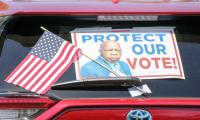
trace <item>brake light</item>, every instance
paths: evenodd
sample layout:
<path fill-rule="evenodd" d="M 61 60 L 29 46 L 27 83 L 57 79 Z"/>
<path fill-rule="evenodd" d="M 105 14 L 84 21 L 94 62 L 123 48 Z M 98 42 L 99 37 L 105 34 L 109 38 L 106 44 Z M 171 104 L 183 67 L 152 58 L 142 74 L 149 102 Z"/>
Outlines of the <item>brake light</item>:
<path fill-rule="evenodd" d="M 108 16 L 98 16 L 97 19 L 99 21 L 158 21 L 158 16 L 152 15 L 120 15 L 122 16 L 118 15 L 114 16 L 110 16 L 106 15 Z"/>
<path fill-rule="evenodd" d="M 119 3 L 120 0 L 112 0 L 112 2 L 116 4 Z"/>
<path fill-rule="evenodd" d="M 36 97 L 25 98 L 21 97 L 23 98 L 6 98 L 0 99 L 0 120 L 2 119 L 11 120 L 29 120 L 34 119 L 37 115 L 41 114 L 41 113 L 49 108 L 57 102 L 47 98 L 34 98 Z"/>

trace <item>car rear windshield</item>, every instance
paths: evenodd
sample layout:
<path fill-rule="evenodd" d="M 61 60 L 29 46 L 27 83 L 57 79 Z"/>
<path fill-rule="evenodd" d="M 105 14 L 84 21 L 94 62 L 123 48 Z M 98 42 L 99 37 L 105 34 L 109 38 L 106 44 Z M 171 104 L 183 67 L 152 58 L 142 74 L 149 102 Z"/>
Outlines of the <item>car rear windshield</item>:
<path fill-rule="evenodd" d="M 82 32 L 94 29 L 98 31 L 98 29 L 105 29 L 105 32 L 107 29 L 118 30 L 128 30 L 136 28 L 140 29 L 141 28 L 145 29 L 150 28 L 173 28 L 174 33 L 177 43 L 178 55 L 180 55 L 181 64 L 184 76 L 184 79 L 167 77 L 165 78 L 150 78 L 142 79 L 142 82 L 148 85 L 149 89 L 153 92 L 148 96 L 153 97 L 200 97 L 199 89 L 200 73 L 200 55 L 199 57 L 200 51 L 200 16 L 166 16 L 161 19 L 155 20 L 139 20 L 135 21 L 129 20 L 98 20 L 96 16 L 38 16 L 34 16 L 20 16 L 10 17 L 2 26 L 1 48 L 0 51 L 1 54 L 0 59 L 0 77 L 1 81 L 0 88 L 2 90 L 25 90 L 22 88 L 8 83 L 4 81 L 9 74 L 15 69 L 26 56 L 39 39 L 45 30 L 41 30 L 41 25 L 58 36 L 65 40 L 73 43 L 71 32 L 78 29 L 82 28 Z M 69 90 L 50 90 L 49 93 L 56 94 L 63 97 L 95 97 L 131 97 L 131 96 L 128 90 L 123 88 L 119 89 L 121 88 L 113 90 L 109 89 L 96 89 L 86 90 L 77 89 Z M 58 83 L 75 80 L 77 79 L 76 70 L 75 64 L 72 64 L 67 70 L 59 79 L 56 83 Z M 93 50 L 91 48 L 91 53 Z"/>

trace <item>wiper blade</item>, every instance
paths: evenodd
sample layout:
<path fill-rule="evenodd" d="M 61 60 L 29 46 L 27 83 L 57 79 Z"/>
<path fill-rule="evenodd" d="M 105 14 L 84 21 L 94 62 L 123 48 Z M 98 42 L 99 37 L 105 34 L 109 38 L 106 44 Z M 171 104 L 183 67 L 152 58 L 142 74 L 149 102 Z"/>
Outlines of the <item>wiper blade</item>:
<path fill-rule="evenodd" d="M 99 89 L 106 88 L 114 89 L 121 88 L 126 88 L 135 86 L 139 86 L 143 84 L 142 83 L 140 79 L 135 77 L 129 78 L 131 77 L 112 77 L 110 78 L 93 78 L 80 80 L 76 80 L 65 82 L 54 84 L 51 89 L 54 90 L 60 90 L 77 89 L 96 89 L 101 88 Z"/>

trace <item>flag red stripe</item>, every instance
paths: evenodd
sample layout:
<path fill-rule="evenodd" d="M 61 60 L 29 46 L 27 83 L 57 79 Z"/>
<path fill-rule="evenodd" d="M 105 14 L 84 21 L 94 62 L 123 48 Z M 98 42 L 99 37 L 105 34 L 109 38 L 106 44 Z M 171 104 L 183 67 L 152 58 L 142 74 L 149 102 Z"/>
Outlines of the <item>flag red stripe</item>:
<path fill-rule="evenodd" d="M 38 65 L 44 60 L 40 59 L 39 60 L 26 74 L 27 75 L 23 75 L 25 76 L 18 82 L 15 84 L 21 86 L 20 84 L 32 73 L 34 69 L 37 69 L 35 68 L 39 66 Z M 34 58 L 39 58 L 36 56 L 34 56 Z M 23 87 L 23 86 L 22 85 L 22 87 Z"/>
<path fill-rule="evenodd" d="M 5 80 L 7 83 L 9 80 L 18 70 L 25 62 L 26 61 L 30 58 L 30 57 L 29 53 L 20 63 L 11 73 L 10 75 L 9 73 L 9 75 Z M 13 83 L 11 82 L 13 81 L 9 82 L 9 83 Z"/>
<path fill-rule="evenodd" d="M 76 56 L 76 53 L 77 55 L 79 51 L 77 50 L 70 61 L 70 63 L 68 63 L 68 65 L 60 72 L 56 78 L 57 79 L 54 79 L 50 85 L 49 84 L 47 88 L 44 88 L 46 89 L 42 91 L 41 94 L 45 94 L 51 87 L 61 76 L 63 73 L 64 75 L 64 73 L 70 66 L 73 62 L 73 58 L 74 60 Z"/>
<path fill-rule="evenodd" d="M 45 80 L 46 81 L 42 83 L 35 91 L 39 91 L 41 88 L 42 90 L 42 88 L 54 74 L 54 73 L 60 69 L 61 67 L 62 66 L 63 66 L 66 61 L 69 57 L 71 53 L 74 48 L 75 47 L 71 46 L 64 59 L 63 60 L 56 68 Z"/>
<path fill-rule="evenodd" d="M 74 49 L 70 55 L 70 59 L 69 57 L 68 59 L 64 65 L 57 71 L 55 72 L 54 76 L 51 76 L 53 77 L 49 79 L 44 86 L 45 87 L 43 87 L 38 91 L 37 92 L 41 94 L 44 94 L 47 88 L 48 90 L 49 88 L 54 80 L 57 80 L 56 76 L 57 78 L 62 71 L 63 71 L 64 74 L 65 70 L 64 69 L 69 67 L 67 66 L 70 66 L 73 61 L 75 54 L 75 53 L 79 51 L 78 49 Z"/>
<path fill-rule="evenodd" d="M 18 79 L 23 73 L 31 64 L 35 59 L 36 58 L 32 58 L 29 62 L 25 61 L 27 62 L 26 66 L 24 66 L 24 67 L 19 73 L 18 71 L 18 75 L 17 73 L 14 79 L 13 79 L 12 83 L 16 85 L 16 83 L 18 80 Z M 25 65 L 24 63 L 23 65 Z M 30 55 L 30 57 L 31 57 L 31 56 Z"/>
<path fill-rule="evenodd" d="M 69 45 L 69 43 L 65 44 L 60 54 L 58 55 L 60 56 L 57 56 L 56 60 L 52 63 L 40 77 L 32 84 L 34 85 L 30 85 L 32 86 L 28 89 L 32 91 L 33 88 L 37 85 L 38 85 L 39 81 L 47 74 L 50 69 L 52 69 L 52 67 L 58 62 L 56 61 L 60 61 L 59 60 L 63 55 L 65 51 Z M 49 63 L 48 62 L 48 64 L 49 64 Z M 34 92 L 34 91 L 33 90 L 33 92 Z"/>
<path fill-rule="evenodd" d="M 38 70 L 40 70 L 42 68 L 43 70 L 43 66 L 49 62 L 45 61 L 47 60 L 39 59 L 40 61 L 37 67 L 36 65 L 35 68 L 27 77 L 27 78 L 24 79 L 22 83 L 21 81 L 21 84 L 18 86 L 25 86 L 23 85 L 27 83 L 28 82 L 32 82 L 28 80 L 33 80 L 31 78 L 35 75 L 37 74 Z"/>
<path fill-rule="evenodd" d="M 41 72 L 41 70 L 48 64 L 47 60 L 38 70 L 27 82 L 23 85 L 23 88 L 26 88 L 30 83 L 36 76 L 37 75 Z M 29 89 L 28 88 L 28 90 L 29 90 Z"/>

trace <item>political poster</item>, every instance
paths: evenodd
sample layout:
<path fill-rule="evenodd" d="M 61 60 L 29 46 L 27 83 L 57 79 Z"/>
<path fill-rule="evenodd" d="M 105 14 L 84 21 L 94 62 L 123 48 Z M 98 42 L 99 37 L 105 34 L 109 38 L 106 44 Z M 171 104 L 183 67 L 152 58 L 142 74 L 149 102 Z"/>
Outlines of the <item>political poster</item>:
<path fill-rule="evenodd" d="M 95 77 L 105 77 L 126 76 L 137 77 L 141 79 L 153 79 L 172 78 L 185 79 L 181 58 L 174 31 L 174 27 L 138 27 L 131 29 L 114 29 L 110 28 L 100 29 L 91 29 L 89 28 L 81 30 L 82 29 L 71 31 L 71 36 L 73 44 L 81 48 L 83 55 L 75 64 L 76 75 L 77 79 Z M 114 51 L 113 54 L 118 54 L 114 52 L 120 51 L 120 56 L 118 64 L 120 69 L 124 69 L 118 74 L 113 68 L 108 66 L 114 64 L 108 62 L 110 61 L 102 56 L 102 49 L 103 47 L 105 52 L 111 52 L 108 54 L 112 54 L 112 50 Z M 120 47 L 119 49 L 105 49 L 102 44 L 106 41 L 115 41 Z M 83 69 L 85 65 L 89 66 L 88 69 Z M 106 64 L 100 62 L 103 62 L 99 58 L 103 58 L 103 60 Z"/>

